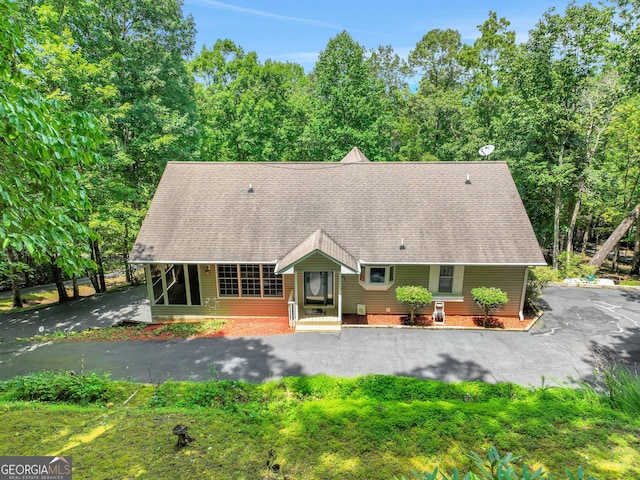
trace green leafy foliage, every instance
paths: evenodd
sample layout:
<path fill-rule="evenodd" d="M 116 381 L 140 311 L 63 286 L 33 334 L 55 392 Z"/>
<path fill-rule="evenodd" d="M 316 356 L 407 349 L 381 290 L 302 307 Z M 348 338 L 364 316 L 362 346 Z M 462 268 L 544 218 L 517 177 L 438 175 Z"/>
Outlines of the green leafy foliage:
<path fill-rule="evenodd" d="M 431 303 L 433 296 L 425 287 L 413 285 L 407 285 L 405 286 L 400 286 L 396 288 L 396 299 L 402 303 L 409 306 L 410 310 L 410 324 L 414 325 L 414 318 L 415 312 Z"/>
<path fill-rule="evenodd" d="M 470 291 L 475 302 L 483 311 L 484 315 L 483 326 L 487 327 L 487 321 L 490 314 L 500 310 L 503 306 L 507 304 L 509 300 L 507 294 L 500 289 L 495 287 L 476 287 Z"/>
<path fill-rule="evenodd" d="M 559 256 L 558 273 L 561 278 L 586 278 L 594 275 L 597 270 L 597 267 L 591 266 L 584 263 L 584 259 L 581 255 L 568 252 L 562 252 Z"/>
<path fill-rule="evenodd" d="M 157 461 L 145 463 L 145 476 L 167 479 L 177 471 L 191 478 L 210 477 L 223 479 L 263 478 L 269 450 L 273 448 L 286 478 L 348 478 L 356 480 L 391 479 L 414 470 L 431 472 L 437 465 L 442 473 L 456 468 L 481 474 L 469 451 L 487 451 L 493 444 L 498 452 L 513 452 L 512 464 L 519 475 L 522 463 L 540 466 L 562 478 L 566 468 L 575 473 L 579 466 L 600 478 L 638 478 L 640 455 L 636 446 L 640 419 L 613 408 L 602 392 L 592 394 L 580 388 L 526 388 L 511 384 L 490 384 L 479 382 L 447 383 L 417 378 L 373 375 L 346 379 L 326 376 L 284 378 L 263 383 L 223 381 L 187 382 L 166 382 L 159 386 L 110 381 L 110 401 L 105 405 L 46 404 L 42 402 L 10 401 L 12 381 L 0 383 L 0 406 L 4 425 L 0 432 L 0 454 L 69 450 L 74 457 L 74 473 L 86 479 L 106 470 L 113 478 L 135 477 L 140 457 L 147 452 Z M 186 424 L 196 440 L 177 456 L 172 429 L 177 423 Z M 483 468 L 489 469 L 488 458 L 483 456 Z M 152 400 L 154 391 L 163 392 Z"/>
<path fill-rule="evenodd" d="M 49 402 L 65 402 L 81 404 L 92 403 L 103 403 L 110 400 L 108 375 L 99 375 L 94 373 L 80 374 L 70 371 L 55 372 L 43 371 L 16 378 L 8 384 L 8 390 L 12 392 L 12 398 L 16 400 L 23 400 Z"/>
<path fill-rule="evenodd" d="M 83 111 L 70 112 L 56 99 L 46 97 L 37 89 L 45 73 L 34 52 L 33 45 L 27 41 L 27 32 L 21 26 L 18 10 L 12 2 L 0 0 L 0 26 L 4 39 L 0 48 L 0 155 L 3 159 L 0 169 L 0 210 L 2 214 L 0 230 L 0 248 L 7 251 L 11 249 L 19 254 L 23 252 L 34 258 L 40 263 L 53 263 L 68 275 L 79 274 L 94 265 L 86 256 L 86 240 L 94 235 L 83 221 L 90 209 L 87 193 L 80 182 L 81 171 L 94 163 L 98 159 L 97 152 L 104 139 L 95 117 Z"/>
<path fill-rule="evenodd" d="M 528 277 L 525 295 L 525 302 L 529 305 L 534 305 L 536 301 L 540 300 L 542 297 L 542 290 L 550 283 L 555 282 L 560 280 L 560 276 L 557 270 L 548 266 L 539 266 L 528 270 Z"/>
<path fill-rule="evenodd" d="M 463 477 L 458 468 L 454 468 L 450 476 L 441 471 L 437 468 L 431 472 L 426 472 L 422 474 L 414 474 L 415 478 L 419 480 L 533 480 L 537 479 L 542 480 L 553 480 L 555 477 L 547 473 L 540 467 L 534 470 L 525 465 L 518 472 L 513 464 L 518 462 L 521 458 L 513 456 L 510 452 L 502 457 L 494 446 L 491 446 L 487 453 L 486 459 L 473 452 L 469 455 L 475 465 L 475 470 L 480 473 L 469 472 Z M 590 475 L 586 476 L 582 467 L 578 467 L 576 475 L 567 470 L 566 480 L 595 480 L 595 477 Z M 401 480 L 407 480 L 404 476 Z"/>

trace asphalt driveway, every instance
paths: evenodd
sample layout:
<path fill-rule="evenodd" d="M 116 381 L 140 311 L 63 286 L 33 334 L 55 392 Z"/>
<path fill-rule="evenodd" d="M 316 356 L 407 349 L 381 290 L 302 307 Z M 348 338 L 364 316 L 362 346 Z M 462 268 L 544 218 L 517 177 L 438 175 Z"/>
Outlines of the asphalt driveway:
<path fill-rule="evenodd" d="M 613 352 L 619 360 L 632 365 L 640 365 L 640 289 L 599 289 L 568 287 L 550 287 L 545 292 L 545 313 L 537 325 L 528 332 L 390 329 L 345 329 L 339 334 L 301 333 L 293 335 L 232 338 L 191 339 L 162 341 L 99 342 L 33 344 L 14 342 L 13 338 L 37 331 L 41 324 L 46 331 L 52 328 L 51 317 L 59 327 L 84 328 L 96 323 L 108 324 L 115 319 L 121 320 L 128 315 L 148 315 L 148 307 L 144 301 L 144 287 L 137 287 L 124 292 L 114 293 L 86 303 L 85 314 L 79 309 L 67 314 L 66 306 L 51 307 L 46 311 L 18 316 L 0 315 L 0 380 L 41 369 L 110 372 L 113 379 L 125 378 L 155 384 L 167 380 L 243 379 L 249 381 L 263 381 L 284 376 L 325 374 L 343 376 L 352 376 L 374 373 L 414 376 L 452 381 L 477 380 L 539 386 L 543 380 L 548 384 L 590 377 L 594 367 L 594 350 Z"/>

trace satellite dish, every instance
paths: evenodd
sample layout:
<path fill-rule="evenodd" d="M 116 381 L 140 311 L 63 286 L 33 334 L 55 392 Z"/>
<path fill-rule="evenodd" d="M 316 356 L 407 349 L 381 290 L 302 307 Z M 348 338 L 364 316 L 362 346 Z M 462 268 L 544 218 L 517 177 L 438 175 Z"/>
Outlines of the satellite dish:
<path fill-rule="evenodd" d="M 479 154 L 484 157 L 487 157 L 494 151 L 495 147 L 495 146 L 490 144 L 484 146 L 479 149 Z"/>

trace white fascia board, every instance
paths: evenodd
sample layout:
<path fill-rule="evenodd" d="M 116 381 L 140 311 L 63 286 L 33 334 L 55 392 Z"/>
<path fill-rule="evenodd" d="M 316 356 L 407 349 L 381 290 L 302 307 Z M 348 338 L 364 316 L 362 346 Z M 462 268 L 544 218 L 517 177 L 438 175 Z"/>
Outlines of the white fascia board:
<path fill-rule="evenodd" d="M 547 266 L 547 263 L 481 263 L 459 262 L 384 262 L 371 262 L 360 260 L 361 265 L 378 265 L 382 266 L 399 265 L 431 265 L 476 266 L 519 266 L 523 267 L 540 266 Z"/>
<path fill-rule="evenodd" d="M 294 273 L 295 269 L 295 265 L 307 259 L 316 253 L 322 255 L 322 256 L 340 266 L 340 270 L 341 274 L 354 274 L 359 273 L 359 271 L 355 271 L 350 267 L 342 263 L 336 259 L 323 252 L 318 249 L 315 249 L 295 262 L 289 265 L 282 271 L 277 274 L 285 274 Z"/>

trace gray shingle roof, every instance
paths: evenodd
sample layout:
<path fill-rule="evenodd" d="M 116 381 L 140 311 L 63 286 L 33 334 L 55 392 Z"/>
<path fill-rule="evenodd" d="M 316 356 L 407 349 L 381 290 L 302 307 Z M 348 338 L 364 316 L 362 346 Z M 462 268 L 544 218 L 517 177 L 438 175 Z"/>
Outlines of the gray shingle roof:
<path fill-rule="evenodd" d="M 324 254 L 355 272 L 359 271 L 358 261 L 354 258 L 329 237 L 326 233 L 319 229 L 291 251 L 280 260 L 278 266 L 279 271 L 285 270 L 292 265 L 298 262 L 316 251 Z"/>
<path fill-rule="evenodd" d="M 220 262 L 244 263 L 279 262 L 289 254 L 295 256 L 308 247 L 309 238 L 319 230 L 339 248 L 347 258 L 367 263 L 482 264 L 539 265 L 545 262 L 507 165 L 503 162 L 408 162 L 396 163 L 368 162 L 361 152 L 352 150 L 349 155 L 358 161 L 332 163 L 168 162 L 130 257 L 133 262 L 215 263 Z M 403 238 L 406 249 L 399 249 Z M 468 174 L 472 183 L 465 183 Z"/>

